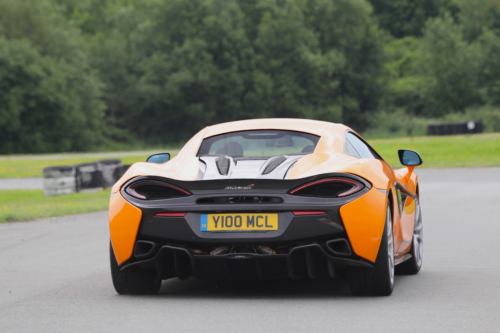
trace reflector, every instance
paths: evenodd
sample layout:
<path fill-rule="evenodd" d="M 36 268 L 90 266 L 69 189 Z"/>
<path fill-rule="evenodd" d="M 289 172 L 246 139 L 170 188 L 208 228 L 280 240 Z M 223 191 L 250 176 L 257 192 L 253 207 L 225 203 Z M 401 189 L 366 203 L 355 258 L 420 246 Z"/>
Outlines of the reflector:
<path fill-rule="evenodd" d="M 323 215 L 327 213 L 324 211 L 292 211 L 292 212 L 295 216 L 310 215 Z"/>
<path fill-rule="evenodd" d="M 184 217 L 186 214 L 186 212 L 165 212 L 163 213 L 156 213 L 155 216 L 164 217 Z"/>

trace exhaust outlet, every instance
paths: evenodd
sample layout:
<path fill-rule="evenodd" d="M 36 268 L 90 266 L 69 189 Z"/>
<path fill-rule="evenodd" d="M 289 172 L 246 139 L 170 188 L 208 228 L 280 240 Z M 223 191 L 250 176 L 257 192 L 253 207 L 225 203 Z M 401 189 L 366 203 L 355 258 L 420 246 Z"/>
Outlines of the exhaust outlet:
<path fill-rule="evenodd" d="M 149 241 L 140 240 L 136 242 L 136 243 L 134 251 L 134 257 L 138 259 L 146 258 L 153 255 L 155 253 L 159 246 L 155 242 Z"/>
<path fill-rule="evenodd" d="M 347 257 L 352 255 L 352 251 L 349 242 L 345 239 L 335 239 L 326 242 L 326 246 L 329 251 L 333 254 L 337 256 L 342 256 Z"/>

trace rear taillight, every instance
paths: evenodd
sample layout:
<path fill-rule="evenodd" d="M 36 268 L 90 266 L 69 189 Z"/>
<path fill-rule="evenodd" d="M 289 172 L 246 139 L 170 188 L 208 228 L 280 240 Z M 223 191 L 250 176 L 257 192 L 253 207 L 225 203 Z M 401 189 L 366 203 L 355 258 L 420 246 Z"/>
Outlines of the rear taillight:
<path fill-rule="evenodd" d="M 339 178 L 333 178 L 329 179 L 324 179 L 308 183 L 298 187 L 290 191 L 289 194 L 294 195 L 311 197 L 315 197 L 334 198 L 343 197 L 348 195 L 353 194 L 359 191 L 364 187 L 361 183 L 351 180 Z"/>
<path fill-rule="evenodd" d="M 313 215 L 323 215 L 327 213 L 324 211 L 292 211 L 293 215 L 296 216 Z"/>
<path fill-rule="evenodd" d="M 164 213 L 157 213 L 153 216 L 162 217 L 183 217 L 188 213 L 184 212 L 166 212 Z"/>
<path fill-rule="evenodd" d="M 143 181 L 141 182 L 135 183 L 127 187 L 125 190 L 126 193 L 136 198 L 144 200 L 157 200 L 175 198 L 190 196 L 192 194 L 188 191 L 168 183 L 165 183 L 157 181 Z"/>

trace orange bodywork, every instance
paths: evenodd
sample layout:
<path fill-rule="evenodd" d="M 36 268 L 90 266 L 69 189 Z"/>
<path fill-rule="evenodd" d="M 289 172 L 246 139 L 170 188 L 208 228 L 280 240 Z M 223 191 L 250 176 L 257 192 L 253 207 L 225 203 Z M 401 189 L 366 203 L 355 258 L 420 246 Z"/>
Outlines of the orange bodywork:
<path fill-rule="evenodd" d="M 415 212 L 416 204 L 414 198 L 409 197 L 405 200 L 401 216 L 401 225 L 402 237 L 399 247 L 396 249 L 397 253 L 404 253 L 409 251 L 410 249 L 413 236 L 414 227 L 415 219 Z"/>
<path fill-rule="evenodd" d="M 255 119 L 221 124 L 204 128 L 189 140 L 176 157 L 163 164 L 145 163 L 135 163 L 112 188 L 113 195 L 110 202 L 110 228 L 112 245 L 119 265 L 131 257 L 141 218 L 141 211 L 127 202 L 119 193 L 123 184 L 134 177 L 143 176 L 159 176 L 186 181 L 197 181 L 199 170 L 198 150 L 204 138 L 235 131 L 268 129 L 299 131 L 316 135 L 320 138 L 313 153 L 304 156 L 293 165 L 286 175 L 286 179 L 298 179 L 333 172 L 354 174 L 368 180 L 372 185 L 372 189 L 359 198 L 343 206 L 340 210 L 341 216 L 354 251 L 359 256 L 373 262 L 376 259 L 384 227 L 387 199 L 391 199 L 394 235 L 394 243 L 397 254 L 409 251 L 415 210 L 415 201 L 411 198 L 405 202 L 403 212 L 399 209 L 396 196 L 395 181 L 400 182 L 409 193 L 416 193 L 417 181 L 416 175 L 405 168 L 394 171 L 385 161 L 376 159 L 361 159 L 344 154 L 345 136 L 347 131 L 355 132 L 347 126 L 320 121 L 297 119 Z"/>
<path fill-rule="evenodd" d="M 134 249 L 134 246 L 142 215 L 142 211 L 138 208 L 132 205 L 125 200 L 119 192 L 110 197 L 109 222 L 110 236 L 112 246 L 118 265 L 120 265 L 131 257 Z"/>
<path fill-rule="evenodd" d="M 354 251 L 357 255 L 373 262 L 375 262 L 382 237 L 386 215 L 386 211 L 380 207 L 387 207 L 387 195 L 373 188 L 368 193 L 353 201 L 341 207 L 340 212 L 344 225 Z"/>

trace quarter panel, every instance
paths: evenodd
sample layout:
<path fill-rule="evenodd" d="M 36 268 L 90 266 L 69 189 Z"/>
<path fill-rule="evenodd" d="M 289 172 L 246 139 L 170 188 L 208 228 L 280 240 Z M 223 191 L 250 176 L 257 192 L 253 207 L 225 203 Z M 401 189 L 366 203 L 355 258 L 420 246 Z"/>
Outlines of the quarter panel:
<path fill-rule="evenodd" d="M 109 222 L 110 237 L 112 246 L 118 265 L 120 265 L 131 257 L 133 252 L 137 234 L 142 216 L 142 211 L 138 208 L 132 205 L 125 200 L 119 192 L 110 197 Z"/>
<path fill-rule="evenodd" d="M 384 228 L 387 203 L 387 195 L 379 191 L 374 187 L 364 195 L 340 208 L 340 212 L 344 226 L 355 254 L 370 261 L 375 262 L 378 252 Z"/>
<path fill-rule="evenodd" d="M 402 212 L 401 221 L 402 235 L 403 239 L 398 249 L 398 253 L 407 253 L 410 249 L 413 236 L 415 219 L 415 211 L 416 205 L 415 200 L 411 197 L 407 197 L 404 203 Z"/>

